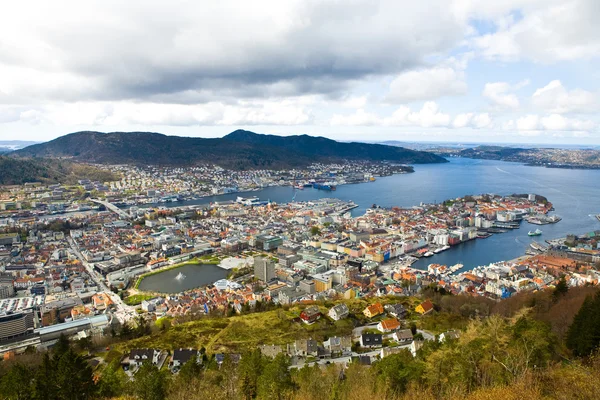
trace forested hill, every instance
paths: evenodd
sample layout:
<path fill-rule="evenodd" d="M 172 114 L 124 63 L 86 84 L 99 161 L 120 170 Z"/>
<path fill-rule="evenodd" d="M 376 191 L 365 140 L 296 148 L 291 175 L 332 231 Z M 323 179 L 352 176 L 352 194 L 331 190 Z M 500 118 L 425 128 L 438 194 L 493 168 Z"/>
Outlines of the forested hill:
<path fill-rule="evenodd" d="M 16 185 L 28 182 L 59 183 L 73 183 L 80 179 L 88 179 L 102 181 L 109 181 L 117 179 L 113 174 L 90 165 L 86 165 L 65 160 L 58 160 L 45 158 L 25 159 L 20 159 L 7 156 L 0 156 L 0 185 Z"/>
<path fill-rule="evenodd" d="M 444 158 L 430 153 L 411 150 L 400 147 L 361 143 L 344 143 L 321 137 L 314 137 L 306 135 L 284 137 L 258 134 L 248 131 L 238 130 L 222 138 L 200 138 L 169 136 L 157 133 L 139 132 L 120 132 L 104 133 L 87 131 L 69 134 L 48 142 L 31 146 L 12 153 L 15 157 L 59 157 L 98 163 L 115 164 L 162 165 L 184 166 L 210 163 L 233 169 L 257 169 L 262 168 L 281 169 L 304 166 L 317 162 L 333 162 L 345 160 L 356 161 L 387 161 L 406 164 L 437 163 L 447 162 Z"/>

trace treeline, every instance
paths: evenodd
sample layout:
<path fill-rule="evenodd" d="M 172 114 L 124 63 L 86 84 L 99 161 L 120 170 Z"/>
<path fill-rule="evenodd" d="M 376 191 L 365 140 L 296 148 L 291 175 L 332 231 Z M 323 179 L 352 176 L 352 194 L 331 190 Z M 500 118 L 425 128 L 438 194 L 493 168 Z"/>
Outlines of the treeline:
<path fill-rule="evenodd" d="M 32 351 L 22 356 L 18 362 L 3 361 L 0 365 L 0 398 L 5 399 L 31 400 L 90 399 L 100 392 L 105 383 L 95 381 L 92 368 L 89 362 L 72 348 L 68 340 L 63 335 L 50 352 L 40 355 Z"/>

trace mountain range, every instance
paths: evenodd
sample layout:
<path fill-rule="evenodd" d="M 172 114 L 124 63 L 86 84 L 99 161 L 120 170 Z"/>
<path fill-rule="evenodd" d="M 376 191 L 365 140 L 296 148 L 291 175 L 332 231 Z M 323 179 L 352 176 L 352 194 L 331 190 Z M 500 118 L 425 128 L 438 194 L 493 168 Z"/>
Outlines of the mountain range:
<path fill-rule="evenodd" d="M 448 162 L 444 158 L 434 154 L 393 146 L 353 142 L 339 142 L 330 139 L 305 135 L 287 136 L 265 135 L 243 130 L 237 130 L 221 138 L 199 138 L 172 136 L 157 133 L 143 132 L 115 132 L 107 133 L 88 131 L 72 133 L 45 143 L 35 144 L 11 153 L 12 156 L 29 158 L 33 157 L 64 158 L 91 163 L 179 166 L 206 164 L 216 164 L 226 168 L 239 170 L 248 169 L 281 169 L 305 166 L 317 162 L 362 161 L 386 161 L 405 164 L 438 163 Z"/>

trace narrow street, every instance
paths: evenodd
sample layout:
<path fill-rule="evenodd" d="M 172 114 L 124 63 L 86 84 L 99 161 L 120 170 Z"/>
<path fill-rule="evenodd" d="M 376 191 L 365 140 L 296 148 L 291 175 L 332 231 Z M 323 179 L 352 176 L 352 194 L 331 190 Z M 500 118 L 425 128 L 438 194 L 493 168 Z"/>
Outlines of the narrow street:
<path fill-rule="evenodd" d="M 67 240 L 74 255 L 80 260 L 92 279 L 98 286 L 98 288 L 109 296 L 113 302 L 116 308 L 114 315 L 122 323 L 134 318 L 136 315 L 135 308 L 124 303 L 122 299 L 108 288 L 104 282 L 103 277 L 94 270 L 91 264 L 88 263 L 84 258 L 75 242 L 71 237 L 67 237 Z"/>

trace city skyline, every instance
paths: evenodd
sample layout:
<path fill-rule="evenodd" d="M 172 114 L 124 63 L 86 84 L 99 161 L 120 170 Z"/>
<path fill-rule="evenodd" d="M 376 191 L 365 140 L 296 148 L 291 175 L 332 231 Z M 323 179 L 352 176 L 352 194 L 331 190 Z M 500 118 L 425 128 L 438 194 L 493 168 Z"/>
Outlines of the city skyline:
<path fill-rule="evenodd" d="M 254 3 L 247 5 L 225 2 L 202 6 L 181 2 L 170 6 L 167 14 L 159 2 L 133 3 L 121 8 L 117 2 L 80 3 L 64 1 L 47 4 L 25 2 L 5 5 L 0 20 L 0 140 L 15 139 L 45 141 L 76 131 L 150 131 L 179 136 L 220 137 L 238 128 L 278 135 L 306 134 L 347 141 L 477 142 L 481 143 L 600 144 L 598 71 L 595 66 L 600 55 L 599 6 L 592 0 L 553 1 L 515 0 L 496 4 L 480 1 L 443 1 L 437 6 L 383 1 Z"/>

